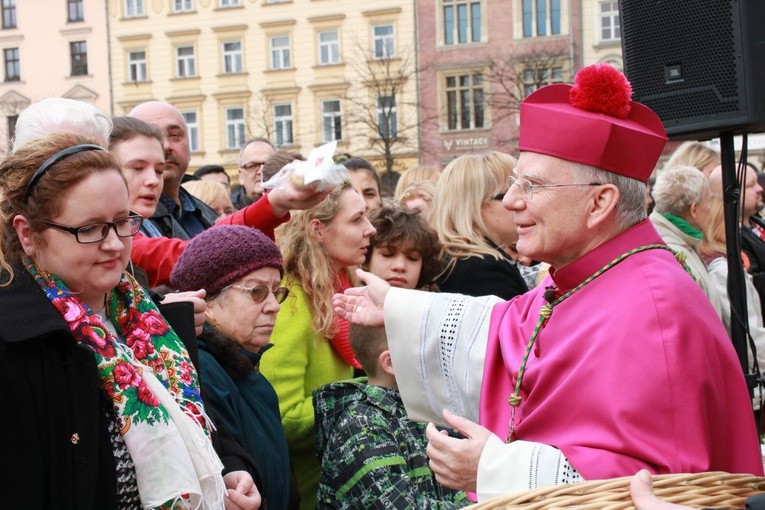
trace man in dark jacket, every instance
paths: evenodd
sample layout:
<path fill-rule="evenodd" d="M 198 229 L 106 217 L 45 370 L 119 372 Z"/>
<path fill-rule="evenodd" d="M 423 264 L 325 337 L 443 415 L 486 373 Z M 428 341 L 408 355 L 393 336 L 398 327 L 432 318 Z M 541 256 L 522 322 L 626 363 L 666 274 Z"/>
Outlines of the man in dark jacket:
<path fill-rule="evenodd" d="M 262 174 L 263 166 L 270 156 L 275 153 L 275 149 L 269 140 L 262 138 L 253 138 L 245 142 L 241 149 L 239 157 L 239 182 L 240 186 L 233 191 L 231 195 L 233 205 L 239 210 L 253 203 L 262 196 L 264 191 L 262 186 L 263 176 Z"/>
<path fill-rule="evenodd" d="M 148 101 L 133 108 L 129 115 L 159 127 L 163 135 L 163 146 L 166 166 L 163 174 L 164 186 L 156 211 L 150 220 L 162 236 L 186 239 L 192 238 L 213 225 L 218 215 L 211 208 L 181 188 L 181 182 L 189 166 L 190 158 L 188 127 L 181 113 L 170 104 L 159 101 Z"/>

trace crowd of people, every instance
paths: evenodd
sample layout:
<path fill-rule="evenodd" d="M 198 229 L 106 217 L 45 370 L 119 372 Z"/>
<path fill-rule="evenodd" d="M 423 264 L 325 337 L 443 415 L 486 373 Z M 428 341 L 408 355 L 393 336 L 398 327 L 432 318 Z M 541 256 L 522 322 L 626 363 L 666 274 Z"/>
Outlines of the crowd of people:
<path fill-rule="evenodd" d="M 734 321 L 745 321 L 752 342 L 745 365 L 758 375 L 765 368 L 765 223 L 757 214 L 764 207 L 755 169 L 749 169 L 742 193 L 743 255 L 747 272 L 748 318 L 730 316 L 719 155 L 701 143 L 684 143 L 661 169 L 658 164 L 667 139 L 657 115 L 631 99 L 625 76 L 605 64 L 583 68 L 572 85 L 547 85 L 528 96 L 521 105 L 519 157 L 497 151 L 463 154 L 441 169 L 417 166 L 401 174 L 394 196 L 382 196 L 375 166 L 359 156 L 342 155 L 336 160 L 344 181 L 330 191 L 296 185 L 288 179 L 271 187 L 267 182 L 285 166 L 306 160 L 262 137 L 246 141 L 239 154 L 238 185 L 221 165 L 208 165 L 190 173 L 188 126 L 174 105 L 157 100 L 139 104 L 125 116 L 110 118 L 89 104 L 67 99 L 41 100 L 18 117 L 12 153 L 0 163 L 0 435 L 10 439 L 0 455 L 4 506 L 35 509 L 456 509 L 491 497 L 544 486 L 631 475 L 643 470 L 659 473 L 722 471 L 763 475 L 762 461 L 754 416 L 761 408 L 759 388 L 748 388 L 729 336 Z M 649 501 L 647 473 L 635 479 L 641 501 Z"/>

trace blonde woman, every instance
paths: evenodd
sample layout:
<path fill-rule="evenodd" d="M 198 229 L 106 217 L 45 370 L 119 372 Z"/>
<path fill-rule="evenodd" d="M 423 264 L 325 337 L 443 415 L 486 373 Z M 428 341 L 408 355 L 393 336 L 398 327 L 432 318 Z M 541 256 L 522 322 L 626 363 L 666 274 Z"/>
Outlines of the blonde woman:
<path fill-rule="evenodd" d="M 402 173 L 397 182 L 394 194 L 394 202 L 401 203 L 405 191 L 410 185 L 420 183 L 426 181 L 431 181 L 435 182 L 439 180 L 440 175 L 437 169 L 432 166 L 418 166 L 407 169 Z"/>
<path fill-rule="evenodd" d="M 698 142 L 690 141 L 681 144 L 673 153 L 669 160 L 664 166 L 664 168 L 671 168 L 681 166 L 689 166 L 699 169 L 707 178 L 715 167 L 719 165 L 721 160 L 718 152 L 702 143 Z"/>
<path fill-rule="evenodd" d="M 516 264 L 503 249 L 514 245 L 518 238 L 512 212 L 503 207 L 502 201 L 509 187 L 508 179 L 513 173 L 515 159 L 508 155 L 496 151 L 463 155 L 451 162 L 444 170 L 438 182 L 430 219 L 442 245 L 441 254 L 446 267 L 436 281 L 441 291 L 461 293 L 474 296 L 495 295 L 506 300 L 529 290 Z"/>
<path fill-rule="evenodd" d="M 301 510 L 315 509 L 320 467 L 315 451 L 314 414 L 311 392 L 325 384 L 352 377 L 355 368 L 359 367 L 348 342 L 348 323 L 334 315 L 332 303 L 333 294 L 351 286 L 351 271 L 363 263 L 375 230 L 365 215 L 366 202 L 347 182 L 331 192 L 325 200 L 310 210 L 293 213 L 292 220 L 277 231 L 277 240 L 284 258 L 285 274 L 282 285 L 290 290 L 277 315 L 272 335 L 273 348 L 264 353 L 260 367 L 262 374 L 271 382 L 278 396 L 281 418 L 301 496 Z"/>
<path fill-rule="evenodd" d="M 227 189 L 222 183 L 209 180 L 193 180 L 182 184 L 182 187 L 194 196 L 212 208 L 218 215 L 216 223 L 227 216 L 233 214 L 235 210 Z"/>
<path fill-rule="evenodd" d="M 719 296 L 721 303 L 722 320 L 730 335 L 731 327 L 730 302 L 727 290 L 728 269 L 723 200 L 716 195 L 712 195 L 708 213 L 702 225 L 703 239 L 700 247 L 702 258 L 706 262 L 709 274 L 709 281 Z M 748 264 L 748 259 L 744 256 L 744 277 L 749 329 L 757 350 L 757 361 L 761 374 L 765 369 L 765 329 L 762 315 L 760 298 L 753 283 L 751 275 L 746 271 Z"/>
<path fill-rule="evenodd" d="M 436 189 L 436 181 L 430 180 L 411 183 L 403 192 L 399 204 L 417 213 L 424 221 L 429 221 L 431 210 Z"/>

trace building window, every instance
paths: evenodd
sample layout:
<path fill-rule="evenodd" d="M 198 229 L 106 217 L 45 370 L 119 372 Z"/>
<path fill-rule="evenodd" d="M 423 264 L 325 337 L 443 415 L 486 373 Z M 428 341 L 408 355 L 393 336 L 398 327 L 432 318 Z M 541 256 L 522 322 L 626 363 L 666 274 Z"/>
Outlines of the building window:
<path fill-rule="evenodd" d="M 599 3 L 600 17 L 601 41 L 607 41 L 618 40 L 621 38 L 620 27 L 620 18 L 617 1 L 603 1 Z"/>
<path fill-rule="evenodd" d="M 342 140 L 342 119 L 340 105 L 340 100 L 323 100 L 321 103 L 322 127 L 322 138 L 323 142 L 329 142 L 335 140 Z"/>
<path fill-rule="evenodd" d="M 176 72 L 178 78 L 186 78 L 195 76 L 195 65 L 194 46 L 180 46 L 176 48 Z"/>
<path fill-rule="evenodd" d="M 394 94 L 393 96 L 376 96 L 376 104 L 378 135 L 384 138 L 393 138 L 397 136 L 397 113 L 396 98 Z"/>
<path fill-rule="evenodd" d="M 241 42 L 227 42 L 222 44 L 223 64 L 223 72 L 226 74 L 230 74 L 241 73 L 243 69 L 242 62 L 242 55 Z"/>
<path fill-rule="evenodd" d="M 197 111 L 192 111 L 190 112 L 182 112 L 182 115 L 187 125 L 189 144 L 189 148 L 191 152 L 197 152 L 200 150 L 199 139 L 199 128 L 197 118 Z"/>
<path fill-rule="evenodd" d="M 443 5 L 444 39 L 444 44 L 448 45 L 457 44 L 463 44 L 481 41 L 481 1 L 453 0 L 441 0 Z"/>
<path fill-rule="evenodd" d="M 293 142 L 293 121 L 291 104 L 278 104 L 273 106 L 273 115 L 275 142 L 275 146 L 291 145 Z"/>
<path fill-rule="evenodd" d="M 224 8 L 237 7 L 241 5 L 241 0 L 220 0 L 219 7 Z"/>
<path fill-rule="evenodd" d="M 237 149 L 241 147 L 245 140 L 244 108 L 225 108 L 225 115 L 226 137 L 226 145 L 227 149 Z"/>
<path fill-rule="evenodd" d="M 177 13 L 192 12 L 193 10 L 193 0 L 173 0 L 173 12 Z"/>
<path fill-rule="evenodd" d="M 12 115 L 7 117 L 7 137 L 8 141 L 7 152 L 10 153 L 13 149 L 13 141 L 15 137 L 15 131 L 18 118 L 18 115 Z"/>
<path fill-rule="evenodd" d="M 339 38 L 337 31 L 326 31 L 318 33 L 319 47 L 319 61 L 320 65 L 327 65 L 336 64 L 340 61 Z"/>
<path fill-rule="evenodd" d="M 16 0 L 2 0 L 2 29 L 12 29 L 17 27 L 16 12 Z"/>
<path fill-rule="evenodd" d="M 5 82 L 20 81 L 20 65 L 19 48 L 4 48 L 5 72 Z"/>
<path fill-rule="evenodd" d="M 125 18 L 136 17 L 141 17 L 145 15 L 144 2 L 143 0 L 125 0 Z"/>
<path fill-rule="evenodd" d="M 445 82 L 447 122 L 447 130 L 455 130 L 480 129 L 485 127 L 483 77 L 482 72 L 475 73 L 445 76 Z"/>
<path fill-rule="evenodd" d="M 68 6 L 68 21 L 71 22 L 84 21 L 84 13 L 83 0 L 67 0 Z"/>
<path fill-rule="evenodd" d="M 522 0 L 522 11 L 523 37 L 529 37 L 555 35 L 561 34 L 561 0 Z"/>
<path fill-rule="evenodd" d="M 143 82 L 147 80 L 147 70 L 146 55 L 145 51 L 132 51 L 128 53 L 128 82 Z"/>
<path fill-rule="evenodd" d="M 394 29 L 393 25 L 378 25 L 373 27 L 374 59 L 384 59 L 393 58 L 395 54 Z"/>
<path fill-rule="evenodd" d="M 82 76 L 88 74 L 87 49 L 87 45 L 86 41 L 70 42 L 71 75 L 72 76 Z"/>
<path fill-rule="evenodd" d="M 563 83 L 564 79 L 562 67 L 554 67 L 550 68 L 526 69 L 523 72 L 524 95 L 527 96 L 539 88 L 554 83 Z"/>
<path fill-rule="evenodd" d="M 271 69 L 285 69 L 290 68 L 290 43 L 289 36 L 278 36 L 270 38 L 271 58 Z"/>

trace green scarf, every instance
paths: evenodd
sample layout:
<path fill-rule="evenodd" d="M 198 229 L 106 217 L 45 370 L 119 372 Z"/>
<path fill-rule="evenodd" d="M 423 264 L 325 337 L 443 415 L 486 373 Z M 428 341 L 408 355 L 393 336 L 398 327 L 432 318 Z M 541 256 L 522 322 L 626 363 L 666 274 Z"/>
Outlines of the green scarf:
<path fill-rule="evenodd" d="M 659 213 L 685 234 L 697 239 L 703 239 L 703 233 L 691 225 L 683 218 L 669 213 Z"/>

